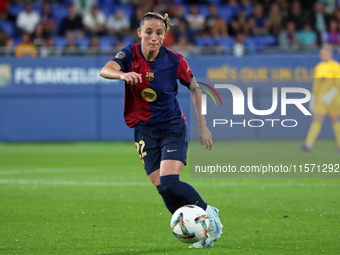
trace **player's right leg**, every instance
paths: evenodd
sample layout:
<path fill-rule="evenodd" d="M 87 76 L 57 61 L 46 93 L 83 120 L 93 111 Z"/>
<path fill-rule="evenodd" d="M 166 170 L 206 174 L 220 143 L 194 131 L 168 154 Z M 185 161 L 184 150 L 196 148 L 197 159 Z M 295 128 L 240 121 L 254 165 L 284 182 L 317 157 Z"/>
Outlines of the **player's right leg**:
<path fill-rule="evenodd" d="M 331 116 L 331 120 L 332 126 L 336 140 L 337 145 L 337 149 L 336 152 L 340 152 L 340 125 L 339 116 Z"/>
<path fill-rule="evenodd" d="M 171 213 L 175 212 L 178 208 L 182 206 L 182 203 L 160 185 L 160 171 L 161 151 L 158 140 L 159 138 L 158 129 L 153 127 L 143 126 L 137 125 L 134 131 L 135 145 L 138 152 L 144 168 L 150 180 L 156 187 L 158 192 L 161 196 L 167 208 Z"/>
<path fill-rule="evenodd" d="M 340 111 L 340 95 L 337 95 L 335 99 L 333 101 L 329 106 L 329 115 L 331 120 L 332 126 L 336 140 L 337 145 L 337 149 L 336 152 L 340 152 Z"/>

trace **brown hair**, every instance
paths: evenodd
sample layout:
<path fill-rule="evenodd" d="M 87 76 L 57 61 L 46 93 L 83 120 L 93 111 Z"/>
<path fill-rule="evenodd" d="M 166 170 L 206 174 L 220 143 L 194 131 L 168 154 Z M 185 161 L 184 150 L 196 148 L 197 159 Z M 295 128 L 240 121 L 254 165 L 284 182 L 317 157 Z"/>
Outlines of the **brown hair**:
<path fill-rule="evenodd" d="M 162 20 L 165 26 L 165 32 L 168 32 L 170 28 L 173 24 L 171 22 L 170 18 L 169 18 L 167 13 L 165 13 L 163 17 L 161 14 L 154 12 L 149 12 L 145 14 L 144 14 L 140 21 L 140 26 L 139 28 L 140 30 L 143 25 L 145 20 L 156 19 Z"/>

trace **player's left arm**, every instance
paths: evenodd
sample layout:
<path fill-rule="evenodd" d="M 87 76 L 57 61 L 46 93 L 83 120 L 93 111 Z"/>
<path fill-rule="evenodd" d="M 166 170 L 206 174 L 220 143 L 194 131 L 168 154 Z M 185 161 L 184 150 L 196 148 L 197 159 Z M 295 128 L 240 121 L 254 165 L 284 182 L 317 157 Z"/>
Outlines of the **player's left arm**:
<path fill-rule="evenodd" d="M 211 150 L 213 144 L 212 140 L 212 136 L 211 133 L 207 127 L 206 124 L 205 116 L 201 114 L 202 104 L 202 93 L 196 81 L 195 77 L 192 77 L 191 82 L 189 87 L 191 96 L 195 109 L 198 120 L 198 137 L 202 146 L 205 142 L 206 146 L 206 150 L 207 149 Z"/>
<path fill-rule="evenodd" d="M 198 137 L 202 145 L 206 144 L 206 149 L 211 150 L 213 144 L 212 139 L 211 133 L 207 127 L 206 124 L 205 116 L 201 114 L 201 107 L 202 103 L 201 101 L 202 97 L 202 93 L 190 68 L 187 62 L 181 54 L 177 54 L 180 58 L 178 68 L 177 77 L 181 83 L 189 88 L 191 96 L 195 109 L 198 120 Z"/>

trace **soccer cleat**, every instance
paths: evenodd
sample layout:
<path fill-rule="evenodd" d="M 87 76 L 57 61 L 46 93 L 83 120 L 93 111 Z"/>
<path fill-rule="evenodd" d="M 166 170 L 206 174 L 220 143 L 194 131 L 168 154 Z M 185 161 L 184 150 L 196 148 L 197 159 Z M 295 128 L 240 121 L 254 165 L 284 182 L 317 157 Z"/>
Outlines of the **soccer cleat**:
<path fill-rule="evenodd" d="M 309 147 L 305 144 L 300 144 L 299 147 L 302 151 L 307 152 L 307 153 L 311 151 L 311 148 Z"/>
<path fill-rule="evenodd" d="M 190 248 L 206 248 L 211 247 L 213 246 L 213 242 L 208 233 L 205 237 L 201 240 L 200 241 L 193 244 L 188 247 Z"/>
<path fill-rule="evenodd" d="M 206 212 L 209 219 L 209 225 L 208 232 L 212 240 L 212 241 L 216 242 L 217 240 L 221 238 L 223 226 L 219 218 L 219 211 L 217 208 L 208 205 Z"/>

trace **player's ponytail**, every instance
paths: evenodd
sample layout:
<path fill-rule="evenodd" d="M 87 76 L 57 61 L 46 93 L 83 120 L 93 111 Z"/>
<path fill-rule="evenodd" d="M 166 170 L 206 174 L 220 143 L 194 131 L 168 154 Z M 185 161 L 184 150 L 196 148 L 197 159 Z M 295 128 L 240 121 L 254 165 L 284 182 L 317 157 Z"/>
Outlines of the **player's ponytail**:
<path fill-rule="evenodd" d="M 145 14 L 144 14 L 142 18 L 141 17 L 140 26 L 139 28 L 140 30 L 146 20 L 153 19 L 158 19 L 163 21 L 165 26 L 165 32 L 168 32 L 171 26 L 173 25 L 167 13 L 163 16 L 161 14 L 154 12 L 149 12 Z"/>

